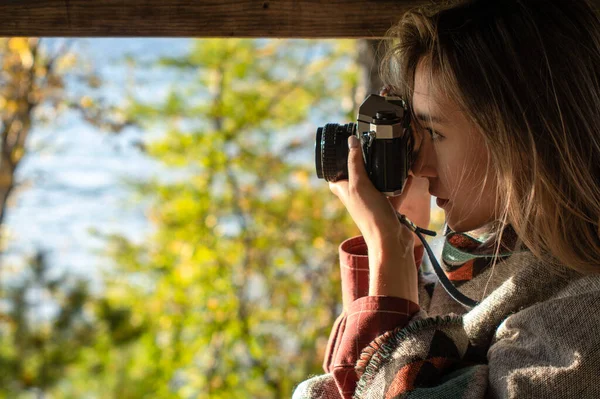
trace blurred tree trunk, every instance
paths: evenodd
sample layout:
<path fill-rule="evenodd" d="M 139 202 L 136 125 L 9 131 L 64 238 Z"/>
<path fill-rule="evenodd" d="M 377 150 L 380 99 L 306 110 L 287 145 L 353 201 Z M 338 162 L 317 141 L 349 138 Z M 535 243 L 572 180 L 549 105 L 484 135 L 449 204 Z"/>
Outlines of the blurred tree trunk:
<path fill-rule="evenodd" d="M 84 120 L 104 130 L 118 133 L 132 121 L 115 119 L 112 114 L 115 108 L 105 106 L 101 100 L 94 100 L 88 95 L 78 98 L 70 98 L 65 89 L 67 77 L 75 78 L 84 83 L 91 89 L 99 88 L 100 84 L 98 76 L 77 67 L 77 59 L 70 49 L 73 41 L 67 41 L 53 54 L 48 54 L 47 49 L 41 46 L 42 38 L 21 38 L 17 37 L 0 39 L 0 64 L 2 68 L 0 76 L 0 253 L 4 251 L 5 241 L 2 232 L 9 199 L 16 186 L 15 174 L 26 153 L 27 140 L 34 125 L 55 122 L 61 110 L 68 108 L 80 110 Z M 37 109 L 47 105 L 45 116 L 38 116 Z"/>
<path fill-rule="evenodd" d="M 0 165 L 0 228 L 4 222 L 8 197 L 15 186 L 14 177 L 15 172 L 24 154 L 25 145 L 31 126 L 32 112 L 39 103 L 39 94 L 36 82 L 36 76 L 39 69 L 44 68 L 47 76 L 53 74 L 53 61 L 40 66 L 38 58 L 39 39 L 17 39 L 4 40 L 2 59 L 2 91 L 0 99 L 4 106 L 1 112 L 0 127 L 1 140 Z"/>
<path fill-rule="evenodd" d="M 381 41 L 379 40 L 374 40 L 360 39 L 357 43 L 357 61 L 360 67 L 360 72 L 359 89 L 357 92 L 357 103 L 360 104 L 368 94 L 378 94 L 383 85 L 382 81 L 379 74 L 379 66 L 381 61 L 383 48 L 379 49 Z"/>

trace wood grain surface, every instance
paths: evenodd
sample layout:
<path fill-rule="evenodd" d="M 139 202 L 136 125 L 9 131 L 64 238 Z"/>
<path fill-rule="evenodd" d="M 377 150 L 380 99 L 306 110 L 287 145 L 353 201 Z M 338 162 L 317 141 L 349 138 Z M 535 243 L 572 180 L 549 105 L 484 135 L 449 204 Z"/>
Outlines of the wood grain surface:
<path fill-rule="evenodd" d="M 0 0 L 0 15 L 4 16 L 0 28 L 0 36 L 106 37 L 251 37 L 294 38 L 380 38 L 400 17 L 405 10 L 416 5 L 423 4 L 424 0 L 220 0 L 199 1 L 184 0 Z"/>

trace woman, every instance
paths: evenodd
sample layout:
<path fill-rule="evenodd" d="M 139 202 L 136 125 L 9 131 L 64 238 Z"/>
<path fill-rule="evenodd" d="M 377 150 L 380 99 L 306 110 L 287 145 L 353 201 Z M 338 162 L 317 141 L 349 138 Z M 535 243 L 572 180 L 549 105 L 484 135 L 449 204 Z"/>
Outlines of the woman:
<path fill-rule="evenodd" d="M 299 384 L 293 398 L 414 398 L 546 397 L 577 398 L 600 397 L 600 311 L 600 61 L 600 20 L 585 0 L 473 0 L 409 11 L 391 32 L 392 40 L 380 71 L 393 93 L 410 100 L 416 160 L 402 197 L 388 200 L 370 184 L 354 137 L 349 138 L 349 180 L 329 184 L 332 191 L 345 205 L 362 234 L 340 245 L 344 310 L 333 327 L 324 364 L 326 373 Z M 460 292 L 478 303 L 473 306 L 456 303 L 440 286 L 436 279 L 419 269 L 423 248 L 396 216 L 396 209 L 424 228 L 428 223 L 429 194 L 436 196 L 449 228 L 441 258 L 445 273 Z M 473 238 L 473 229 L 484 235 Z"/>

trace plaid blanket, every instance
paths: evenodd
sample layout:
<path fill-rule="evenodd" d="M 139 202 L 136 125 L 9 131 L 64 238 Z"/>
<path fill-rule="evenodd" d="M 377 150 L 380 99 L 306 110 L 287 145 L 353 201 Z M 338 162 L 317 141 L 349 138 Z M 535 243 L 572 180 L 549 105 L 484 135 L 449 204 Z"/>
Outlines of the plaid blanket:
<path fill-rule="evenodd" d="M 599 398 L 600 390 L 597 381 L 600 371 L 600 315 L 598 308 L 600 297 L 600 275 L 583 276 L 567 268 L 550 268 L 540 262 L 527 250 L 510 250 L 493 259 L 484 247 L 485 243 L 467 235 L 454 233 L 447 236 L 442 255 L 442 265 L 455 286 L 466 295 L 482 302 L 473 309 L 467 309 L 452 300 L 431 274 L 420 272 L 419 283 L 421 309 L 408 325 L 385 332 L 364 348 L 356 365 L 357 372 L 360 376 L 354 398 L 481 398 L 485 397 L 536 398 Z M 310 377 L 296 388 L 292 399 L 327 398 L 340 398 L 331 374 Z"/>

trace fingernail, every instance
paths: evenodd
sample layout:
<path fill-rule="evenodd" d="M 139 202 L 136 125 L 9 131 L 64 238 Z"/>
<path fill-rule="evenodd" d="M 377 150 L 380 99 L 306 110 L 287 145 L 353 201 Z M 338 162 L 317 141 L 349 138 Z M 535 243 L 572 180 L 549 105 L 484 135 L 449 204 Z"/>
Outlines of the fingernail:
<path fill-rule="evenodd" d="M 359 143 L 357 138 L 353 135 L 350 135 L 348 139 L 348 146 L 350 149 L 355 148 L 357 148 Z"/>

